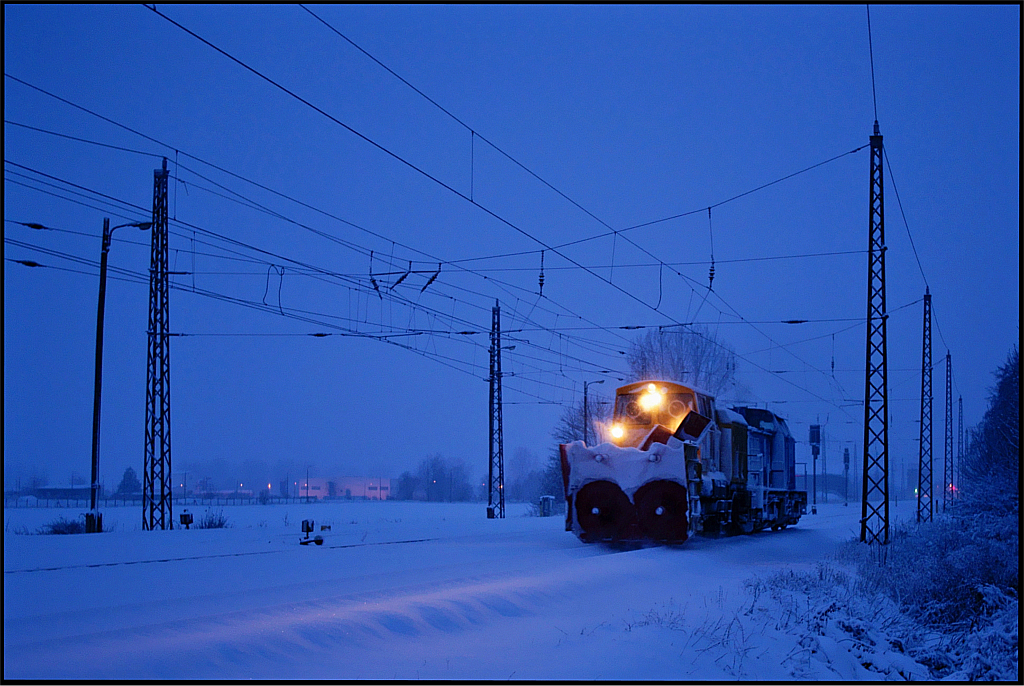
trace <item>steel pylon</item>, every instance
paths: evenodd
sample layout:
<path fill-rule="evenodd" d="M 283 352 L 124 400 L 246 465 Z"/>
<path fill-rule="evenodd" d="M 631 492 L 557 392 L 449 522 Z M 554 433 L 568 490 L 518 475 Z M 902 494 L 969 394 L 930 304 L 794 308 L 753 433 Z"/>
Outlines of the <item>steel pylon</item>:
<path fill-rule="evenodd" d="M 145 445 L 143 497 L 143 530 L 172 528 L 170 393 L 169 311 L 167 162 L 165 157 L 161 169 L 154 170 L 154 188 L 151 237 L 151 250 Z"/>
<path fill-rule="evenodd" d="M 505 518 L 503 458 L 503 445 L 501 371 L 500 304 L 497 300 L 492 310 L 492 330 L 490 336 L 490 356 L 489 451 L 488 492 L 488 518 Z"/>
<path fill-rule="evenodd" d="M 874 134 L 870 138 L 869 244 L 866 364 L 865 388 L 864 457 L 860 542 L 888 544 L 889 538 L 888 449 L 887 347 L 886 336 L 887 315 L 885 280 L 885 253 L 883 185 L 883 145 L 877 121 L 874 124 Z"/>
<path fill-rule="evenodd" d="M 932 356 L 931 333 L 931 297 L 927 288 L 924 297 L 924 309 L 922 359 L 922 378 L 919 456 L 919 476 L 917 494 L 917 522 L 927 522 L 932 520 L 934 508 L 933 497 L 933 468 L 932 399 Z"/>

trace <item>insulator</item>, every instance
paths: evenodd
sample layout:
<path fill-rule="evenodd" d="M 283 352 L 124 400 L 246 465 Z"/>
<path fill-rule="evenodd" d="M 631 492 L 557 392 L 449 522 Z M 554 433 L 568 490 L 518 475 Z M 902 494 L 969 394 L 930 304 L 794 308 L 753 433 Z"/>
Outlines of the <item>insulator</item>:
<path fill-rule="evenodd" d="M 715 268 L 713 260 L 712 261 L 709 271 L 709 289 L 710 287 L 713 282 L 715 274 Z"/>
<path fill-rule="evenodd" d="M 539 295 L 543 295 L 544 277 L 544 270 L 543 272 L 544 264 L 544 252 L 542 249 L 541 254 L 541 259 L 539 279 Z"/>

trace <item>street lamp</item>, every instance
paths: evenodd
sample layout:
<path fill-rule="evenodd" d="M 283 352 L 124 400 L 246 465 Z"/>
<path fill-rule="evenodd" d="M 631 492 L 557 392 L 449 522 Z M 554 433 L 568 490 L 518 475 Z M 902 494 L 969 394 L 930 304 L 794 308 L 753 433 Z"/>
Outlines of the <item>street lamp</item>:
<path fill-rule="evenodd" d="M 127 226 L 134 226 L 146 231 L 152 227 L 152 222 L 131 222 L 110 228 L 109 218 L 104 218 L 101 252 L 96 341 L 92 455 L 91 502 L 90 512 L 86 514 L 86 532 L 93 533 L 102 531 L 102 518 L 97 508 L 97 501 L 99 482 L 98 469 L 99 451 L 103 337 L 107 260 L 112 234 L 115 229 Z"/>
<path fill-rule="evenodd" d="M 591 384 L 602 384 L 606 380 L 602 379 L 597 381 L 584 381 L 583 418 L 584 429 L 583 434 L 583 439 L 585 444 L 588 444 L 589 425 L 588 422 L 588 386 Z"/>

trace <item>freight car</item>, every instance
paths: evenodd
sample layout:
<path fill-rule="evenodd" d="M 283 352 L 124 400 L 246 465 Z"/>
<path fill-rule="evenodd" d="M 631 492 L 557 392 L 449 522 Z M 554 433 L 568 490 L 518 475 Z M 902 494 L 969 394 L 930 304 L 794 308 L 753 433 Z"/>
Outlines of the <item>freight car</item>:
<path fill-rule="evenodd" d="M 749 407 L 717 408 L 714 397 L 674 382 L 649 380 L 618 387 L 611 423 L 600 431 L 608 439 L 594 447 L 578 441 L 560 446 L 562 473 L 567 506 L 566 527 L 584 541 L 649 541 L 680 543 L 695 533 L 710 535 L 753 533 L 770 526 L 774 531 L 797 523 L 806 510 L 807 493 L 796 489 L 795 442 L 784 419 L 767 410 Z"/>

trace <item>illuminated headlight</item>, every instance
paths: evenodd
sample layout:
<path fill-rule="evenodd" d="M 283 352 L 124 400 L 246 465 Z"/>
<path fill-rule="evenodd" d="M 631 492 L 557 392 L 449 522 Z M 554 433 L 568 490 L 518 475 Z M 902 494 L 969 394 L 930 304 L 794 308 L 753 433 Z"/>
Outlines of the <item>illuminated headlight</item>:
<path fill-rule="evenodd" d="M 640 406 L 646 411 L 649 411 L 657 407 L 662 404 L 664 398 L 665 397 L 655 390 L 643 394 L 639 399 Z"/>
<path fill-rule="evenodd" d="M 610 432 L 613 438 L 617 439 L 621 439 L 624 435 L 624 430 L 622 426 L 618 425 L 612 425 Z"/>

